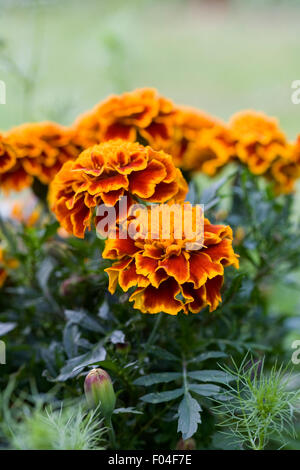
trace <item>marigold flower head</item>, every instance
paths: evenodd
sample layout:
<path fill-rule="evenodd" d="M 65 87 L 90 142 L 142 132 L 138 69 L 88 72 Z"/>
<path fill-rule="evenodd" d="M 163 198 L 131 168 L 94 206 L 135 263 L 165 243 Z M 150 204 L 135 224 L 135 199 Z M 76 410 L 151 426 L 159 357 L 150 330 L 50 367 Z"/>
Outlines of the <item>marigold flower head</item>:
<path fill-rule="evenodd" d="M 234 155 L 235 145 L 229 129 L 221 121 L 194 110 L 182 110 L 179 114 L 181 116 L 177 125 L 174 139 L 173 147 L 170 151 L 174 156 L 175 161 L 177 161 L 178 166 L 187 171 L 199 171 L 213 177 L 223 166 L 231 161 Z"/>
<path fill-rule="evenodd" d="M 262 113 L 253 111 L 244 111 L 234 115 L 231 120 L 230 126 L 233 137 L 236 141 L 236 154 L 239 159 L 248 166 L 250 171 L 254 174 L 259 175 L 265 174 L 271 167 L 278 158 L 288 158 L 289 152 L 288 143 L 285 136 L 280 130 L 276 119 L 269 117 Z"/>
<path fill-rule="evenodd" d="M 116 139 L 102 143 L 86 150 L 74 161 L 66 162 L 51 184 L 49 199 L 51 207 L 63 227 L 70 233 L 82 238 L 86 229 L 90 229 L 95 207 L 101 204 L 115 206 L 124 195 L 150 202 L 164 202 L 173 198 L 183 200 L 188 190 L 187 185 L 179 169 L 175 168 L 171 157 L 162 151 L 155 151 L 150 147 L 145 147 L 139 144 Z"/>
<path fill-rule="evenodd" d="M 10 130 L 3 135 L 4 142 L 8 148 L 13 149 L 16 158 L 14 164 L 5 171 L 0 174 L 0 185 L 6 192 L 12 189 L 18 191 L 32 185 L 34 177 L 38 178 L 43 184 L 49 184 L 64 162 L 77 157 L 79 153 L 78 149 L 72 142 L 73 131 L 54 123 L 48 122 L 39 123 L 24 124 Z"/>
<path fill-rule="evenodd" d="M 229 131 L 224 124 L 212 117 L 195 109 L 176 105 L 170 100 L 159 95 L 156 90 L 149 88 L 144 88 L 117 96 L 112 96 L 98 105 L 91 111 L 81 116 L 74 124 L 75 136 L 75 143 L 84 149 L 92 145 L 111 139 L 120 138 L 130 141 L 137 141 L 145 145 L 149 145 L 156 150 L 163 150 L 173 156 L 175 165 L 190 171 L 202 171 L 210 175 L 215 174 L 218 169 L 226 163 L 232 155 L 233 146 Z"/>
<path fill-rule="evenodd" d="M 74 124 L 75 136 L 75 142 L 85 149 L 90 146 L 101 142 L 113 139 L 121 139 L 133 142 L 142 140 L 154 148 L 159 150 L 164 148 L 164 143 L 169 140 L 172 129 L 169 122 L 175 111 L 173 103 L 165 98 L 158 95 L 156 90 L 149 88 L 144 88 L 122 94 L 121 96 L 115 95 L 111 96 L 104 101 L 95 106 L 93 110 L 80 116 Z"/>
<path fill-rule="evenodd" d="M 175 111 L 173 103 L 167 99 L 158 95 L 157 90 L 144 88 L 118 96 L 112 96 L 98 106 L 97 111 L 102 131 L 103 140 L 115 138 L 120 138 L 132 141 L 138 140 L 138 134 L 145 139 L 149 145 L 158 144 L 158 141 L 164 141 L 169 139 L 168 118 L 172 117 Z"/>
<path fill-rule="evenodd" d="M 275 181 L 275 192 L 278 194 L 287 194 L 293 191 L 295 186 L 296 181 L 300 178 L 300 135 L 295 143 L 288 145 L 289 155 L 282 158 L 277 159 L 271 168 L 269 178 Z"/>
<path fill-rule="evenodd" d="M 97 113 L 97 106 L 95 108 L 87 112 L 80 115 L 77 119 L 73 125 L 73 129 L 74 133 L 72 142 L 81 149 L 81 151 L 100 143 L 102 140 L 102 136 L 100 126 L 100 124 Z"/>
<path fill-rule="evenodd" d="M 181 311 L 187 314 L 188 312 L 197 313 L 208 305 L 210 311 L 215 310 L 221 301 L 220 291 L 223 283 L 224 275 L 224 267 L 232 265 L 238 268 L 238 258 L 232 247 L 232 231 L 229 226 L 217 225 L 212 225 L 208 219 L 204 219 L 203 242 L 199 247 L 189 239 L 185 238 L 185 230 L 182 238 L 175 238 L 174 234 L 179 218 L 174 216 L 170 238 L 163 237 L 163 228 L 157 232 L 146 237 L 143 235 L 143 230 L 135 237 L 108 239 L 102 256 L 107 259 L 116 260 L 111 266 L 105 270 L 109 276 L 109 292 L 114 293 L 118 283 L 125 292 L 130 288 L 135 288 L 129 300 L 134 302 L 134 307 L 144 313 L 154 313 L 164 312 L 175 316 Z M 163 217 L 162 228 L 165 222 Z M 189 213 L 193 214 L 193 210 Z"/>

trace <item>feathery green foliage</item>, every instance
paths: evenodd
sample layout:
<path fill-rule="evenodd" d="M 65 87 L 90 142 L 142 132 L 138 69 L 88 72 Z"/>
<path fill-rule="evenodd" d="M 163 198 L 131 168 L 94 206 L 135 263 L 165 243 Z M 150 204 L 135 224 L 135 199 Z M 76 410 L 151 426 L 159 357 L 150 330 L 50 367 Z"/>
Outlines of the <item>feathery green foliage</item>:
<path fill-rule="evenodd" d="M 264 371 L 264 358 L 260 361 L 253 361 L 247 354 L 239 367 L 233 360 L 233 368 L 224 367 L 225 371 L 234 377 L 234 383 L 228 385 L 228 389 L 224 394 L 222 401 L 215 399 L 219 403 L 214 410 L 221 420 L 220 425 L 225 428 L 224 432 L 233 440 L 244 448 L 250 448 L 254 450 L 263 450 L 272 438 L 280 438 L 282 443 L 285 435 L 294 436 L 294 424 L 295 412 L 299 406 L 300 391 L 289 391 L 288 387 L 289 375 L 283 367 L 276 364 L 268 371 Z"/>
<path fill-rule="evenodd" d="M 44 409 L 36 409 L 28 414 L 23 421 L 12 423 L 11 428 L 12 437 L 11 442 L 12 448 L 22 450 L 99 450 L 103 449 L 105 430 L 99 417 L 97 410 L 93 411 L 87 413 L 82 405 L 78 405 L 71 407 L 62 407 L 56 411 L 50 405 Z"/>

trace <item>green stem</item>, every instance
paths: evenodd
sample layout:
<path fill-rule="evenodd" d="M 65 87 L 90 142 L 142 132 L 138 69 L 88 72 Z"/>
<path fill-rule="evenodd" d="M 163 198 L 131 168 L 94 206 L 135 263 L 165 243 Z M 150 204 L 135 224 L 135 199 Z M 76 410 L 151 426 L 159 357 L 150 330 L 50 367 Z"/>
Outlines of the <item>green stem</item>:
<path fill-rule="evenodd" d="M 107 418 L 107 424 L 109 432 L 110 441 L 110 445 L 112 449 L 116 449 L 117 448 L 116 443 L 116 438 L 114 430 L 112 423 L 112 421 L 111 417 L 109 418 Z"/>
<path fill-rule="evenodd" d="M 149 347 L 150 348 L 153 343 L 155 336 L 155 335 L 162 320 L 163 314 L 161 313 L 159 314 L 158 314 L 156 319 L 155 322 L 154 326 L 146 344 L 145 348 L 148 352 Z"/>
<path fill-rule="evenodd" d="M 184 357 L 183 360 L 183 365 L 182 363 L 183 369 L 183 377 L 184 391 L 185 395 L 187 395 L 189 390 L 188 386 L 187 373 L 186 362 Z"/>
<path fill-rule="evenodd" d="M 256 446 L 255 450 L 263 450 L 264 448 L 265 437 L 264 436 L 264 428 L 259 434 L 259 439 L 258 446 Z"/>
<path fill-rule="evenodd" d="M 140 362 L 142 362 L 147 355 L 149 350 L 153 343 L 155 338 L 156 333 L 159 327 L 162 320 L 163 314 L 164 313 L 158 313 L 153 328 L 149 337 L 145 345 L 144 351 L 141 356 L 140 358 Z"/>
<path fill-rule="evenodd" d="M 153 416 L 140 430 L 134 437 L 135 440 L 137 440 L 140 435 L 149 428 L 152 423 L 158 419 L 168 411 L 170 407 L 171 407 L 173 403 L 169 403 L 169 404 L 165 406 L 162 410 Z"/>
<path fill-rule="evenodd" d="M 242 400 L 240 386 L 240 382 L 238 377 L 237 382 L 237 392 L 238 400 L 241 406 L 242 416 L 243 414 L 244 423 L 246 427 L 247 432 L 250 444 L 253 450 L 257 450 L 255 444 L 255 443 L 252 437 L 250 427 L 249 429 L 246 413 L 242 404 Z"/>

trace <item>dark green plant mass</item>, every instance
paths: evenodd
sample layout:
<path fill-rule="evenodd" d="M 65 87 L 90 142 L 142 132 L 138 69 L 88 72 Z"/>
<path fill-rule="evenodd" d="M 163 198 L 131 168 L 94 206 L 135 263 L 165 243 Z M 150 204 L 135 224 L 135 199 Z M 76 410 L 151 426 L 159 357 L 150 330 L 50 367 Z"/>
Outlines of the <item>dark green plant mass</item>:
<path fill-rule="evenodd" d="M 185 440 L 193 436 L 198 448 L 226 448 L 229 442 L 221 437 L 219 425 L 220 419 L 230 434 L 240 438 L 230 440 L 231 445 L 244 448 L 277 448 L 288 442 L 288 433 L 297 418 L 297 413 L 289 414 L 292 394 L 286 390 L 287 384 L 282 380 L 283 364 L 289 364 L 291 357 L 289 348 L 290 328 L 282 304 L 272 302 L 278 284 L 287 297 L 297 286 L 296 270 L 300 257 L 299 230 L 294 217 L 291 197 L 273 198 L 267 188 L 258 187 L 257 181 L 246 171 L 221 180 L 207 190 L 200 189 L 200 200 L 209 207 L 207 215 L 212 219 L 229 207 L 227 219 L 236 234 L 238 227 L 243 227 L 243 237 L 235 240 L 235 248 L 240 254 L 240 270 L 229 270 L 222 291 L 223 301 L 214 313 L 205 310 L 195 315 L 143 315 L 129 305 L 127 293 L 108 294 L 106 273 L 102 272 L 108 261 L 101 260 L 102 241 L 92 232 L 83 240 L 58 235 L 56 222 L 47 214 L 43 214 L 32 228 L 17 221 L 1 220 L 1 236 L 10 258 L 18 261 L 18 269 L 9 269 L 9 276 L 1 291 L 0 333 L 6 344 L 7 363 L 1 366 L 1 447 L 6 448 L 57 447 L 56 428 L 60 433 L 70 420 L 86 440 L 63 441 L 66 448 L 85 448 L 112 445 L 108 433 L 102 431 L 101 416 L 91 417 L 75 403 L 83 398 L 84 375 L 95 365 L 109 372 L 117 398 L 111 421 L 115 431 L 116 448 L 131 449 L 175 448 L 181 437 Z M 245 356 L 249 350 L 257 365 L 263 361 L 263 369 L 258 376 L 258 366 L 249 366 L 245 373 Z M 236 371 L 229 370 L 232 357 L 238 366 Z M 61 411 L 61 402 L 67 402 L 67 411 Z M 217 417 L 214 411 L 216 401 L 220 403 Z M 235 413 L 236 401 L 241 411 Z"/>

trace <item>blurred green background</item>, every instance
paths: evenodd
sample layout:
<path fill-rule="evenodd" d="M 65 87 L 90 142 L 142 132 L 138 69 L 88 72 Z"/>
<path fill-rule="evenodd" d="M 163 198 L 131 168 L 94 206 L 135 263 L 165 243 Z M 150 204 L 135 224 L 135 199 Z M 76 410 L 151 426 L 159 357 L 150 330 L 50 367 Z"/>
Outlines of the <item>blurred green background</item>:
<path fill-rule="evenodd" d="M 291 82 L 300 78 L 300 38 L 299 33 L 300 1 L 208 0 L 84 0 L 37 1 L 29 0 L 0 0 L 0 79 L 5 81 L 7 89 L 7 105 L 0 105 L 0 128 L 6 129 L 27 120 L 54 119 L 67 125 L 81 112 L 88 109 L 108 95 L 139 87 L 152 86 L 179 103 L 196 106 L 227 120 L 232 113 L 245 108 L 256 108 L 279 118 L 282 126 L 290 138 L 294 138 L 299 130 L 300 107 L 291 103 Z"/>

